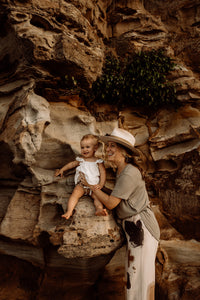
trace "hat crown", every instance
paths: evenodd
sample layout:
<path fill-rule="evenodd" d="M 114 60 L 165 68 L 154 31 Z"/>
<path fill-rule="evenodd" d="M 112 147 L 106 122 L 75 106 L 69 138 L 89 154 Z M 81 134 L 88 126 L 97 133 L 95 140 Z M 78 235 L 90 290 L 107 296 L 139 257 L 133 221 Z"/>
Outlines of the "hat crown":
<path fill-rule="evenodd" d="M 112 131 L 111 136 L 117 137 L 115 138 L 119 138 L 125 141 L 131 145 L 133 148 L 135 144 L 135 139 L 133 135 L 129 132 L 126 130 L 120 128 L 116 128 Z"/>
<path fill-rule="evenodd" d="M 110 142 L 114 142 L 123 146 L 127 148 L 133 152 L 133 154 L 138 156 L 139 154 L 138 150 L 134 148 L 135 142 L 135 138 L 131 133 L 124 129 L 120 128 L 115 128 L 110 135 L 100 136 L 99 139 L 106 143 Z"/>

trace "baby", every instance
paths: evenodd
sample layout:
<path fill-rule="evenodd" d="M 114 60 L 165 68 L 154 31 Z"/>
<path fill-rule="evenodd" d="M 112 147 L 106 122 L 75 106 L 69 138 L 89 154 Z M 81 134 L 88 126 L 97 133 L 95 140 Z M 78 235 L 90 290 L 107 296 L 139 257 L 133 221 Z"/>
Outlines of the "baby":
<path fill-rule="evenodd" d="M 63 176 L 63 172 L 76 167 L 76 171 L 74 181 L 75 179 L 75 187 L 68 201 L 68 207 L 66 213 L 62 215 L 63 218 L 68 219 L 70 218 L 76 205 L 78 201 L 84 194 L 88 194 L 88 190 L 90 195 L 94 199 L 94 203 L 96 211 L 95 214 L 98 216 L 105 216 L 108 214 L 106 209 L 104 209 L 102 203 L 93 195 L 92 191 L 82 185 L 80 181 L 81 173 L 83 173 L 88 183 L 95 186 L 95 189 L 100 189 L 104 186 L 106 178 L 106 172 L 103 161 L 102 159 L 97 159 L 95 156 L 95 152 L 97 151 L 99 144 L 97 135 L 88 134 L 83 136 L 80 142 L 81 150 L 81 156 L 76 158 L 76 160 L 69 163 L 64 166 L 59 170 L 55 171 L 55 176 Z"/>

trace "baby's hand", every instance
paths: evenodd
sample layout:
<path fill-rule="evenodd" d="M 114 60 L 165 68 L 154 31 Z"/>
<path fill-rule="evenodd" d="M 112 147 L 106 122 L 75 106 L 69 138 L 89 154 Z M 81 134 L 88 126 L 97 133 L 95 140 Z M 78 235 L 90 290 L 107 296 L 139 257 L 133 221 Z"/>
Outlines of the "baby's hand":
<path fill-rule="evenodd" d="M 56 169 L 54 176 L 57 176 L 55 177 L 59 176 L 63 177 L 63 170 L 62 172 L 59 168 L 57 171 Z"/>
<path fill-rule="evenodd" d="M 98 185 L 95 185 L 93 186 L 94 190 L 102 189 L 101 188 L 101 186 L 97 184 Z"/>

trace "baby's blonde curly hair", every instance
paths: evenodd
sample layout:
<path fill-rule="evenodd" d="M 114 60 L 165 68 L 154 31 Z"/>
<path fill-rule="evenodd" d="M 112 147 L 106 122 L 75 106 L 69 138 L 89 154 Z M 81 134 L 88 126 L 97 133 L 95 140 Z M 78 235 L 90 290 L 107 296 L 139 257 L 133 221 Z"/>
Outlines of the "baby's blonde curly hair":
<path fill-rule="evenodd" d="M 93 145 L 95 146 L 99 146 L 99 140 L 98 136 L 91 134 L 87 134 L 82 137 L 80 142 L 83 142 L 81 141 L 91 139 L 93 141 Z"/>

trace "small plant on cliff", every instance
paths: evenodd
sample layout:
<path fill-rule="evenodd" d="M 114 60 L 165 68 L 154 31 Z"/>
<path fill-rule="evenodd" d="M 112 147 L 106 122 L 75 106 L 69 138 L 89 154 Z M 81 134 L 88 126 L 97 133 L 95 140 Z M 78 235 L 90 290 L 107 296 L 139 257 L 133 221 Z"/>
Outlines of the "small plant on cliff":
<path fill-rule="evenodd" d="M 124 107 L 125 106 L 133 106 L 158 107 L 168 104 L 173 104 L 177 103 L 175 86 L 167 80 L 167 75 L 174 69 L 175 65 L 172 59 L 164 54 L 163 50 L 153 51 L 148 51 L 137 53 L 124 59 L 119 59 L 110 55 L 106 57 L 102 75 L 93 83 L 92 90 L 95 102 L 113 104 Z"/>

